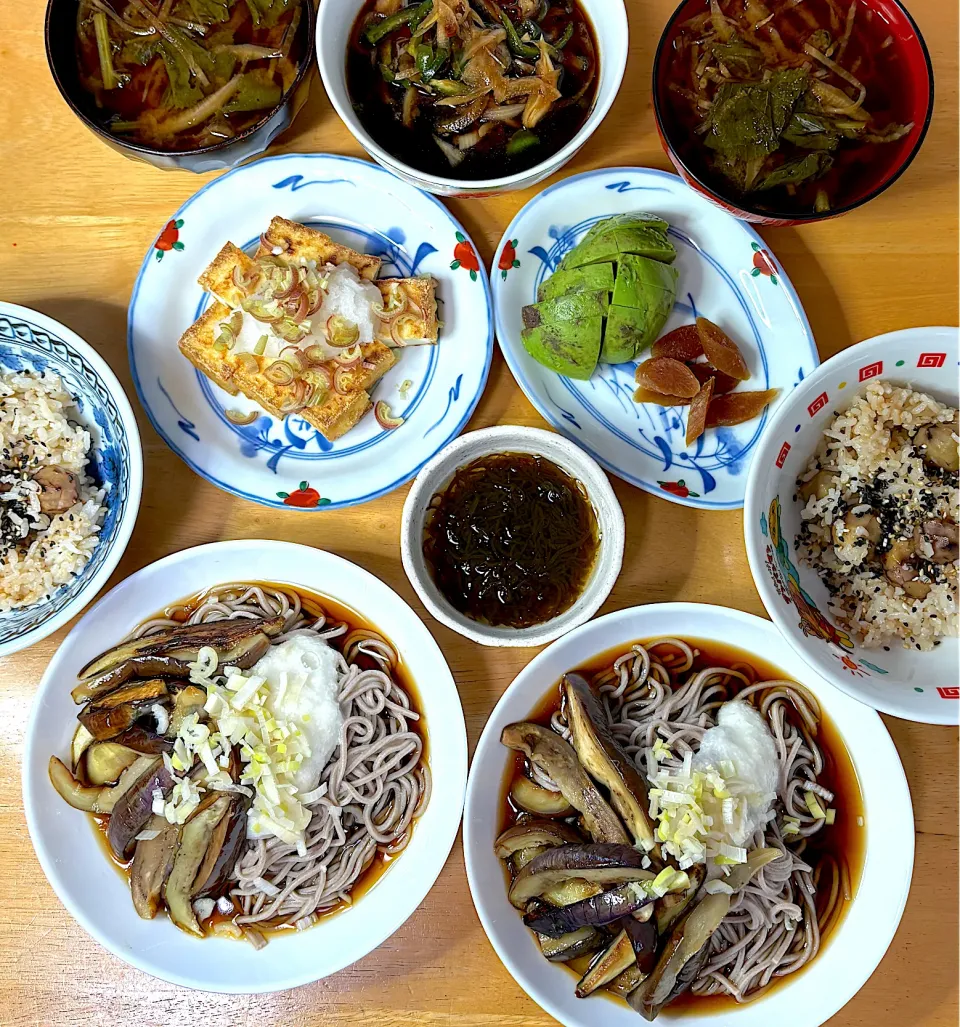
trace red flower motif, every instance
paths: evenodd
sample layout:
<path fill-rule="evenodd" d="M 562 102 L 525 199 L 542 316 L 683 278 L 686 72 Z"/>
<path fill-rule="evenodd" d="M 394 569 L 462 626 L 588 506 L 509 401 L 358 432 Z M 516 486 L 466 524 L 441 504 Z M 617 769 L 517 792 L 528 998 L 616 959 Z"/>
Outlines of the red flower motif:
<path fill-rule="evenodd" d="M 172 250 L 181 252 L 184 248 L 184 244 L 179 241 L 179 230 L 183 225 L 183 219 L 177 219 L 168 222 L 156 240 L 154 245 L 157 260 L 161 260 L 165 252 Z"/>
<path fill-rule="evenodd" d="M 479 260 L 473 247 L 460 232 L 456 232 L 457 243 L 454 250 L 454 259 L 450 266 L 453 271 L 462 267 L 469 271 L 472 280 L 476 282 L 480 267 Z"/>
<path fill-rule="evenodd" d="M 699 494 L 689 489 L 685 484 L 685 480 L 681 479 L 675 482 L 658 481 L 659 486 L 665 491 L 679 498 L 689 498 L 687 497 L 699 498 Z"/>
<path fill-rule="evenodd" d="M 506 280 L 508 273 L 511 269 L 517 268 L 521 266 L 519 261 L 516 256 L 516 248 L 518 241 L 515 239 L 506 243 L 501 253 L 498 266 L 504 280 Z"/>
<path fill-rule="evenodd" d="M 751 246 L 754 252 L 753 257 L 753 269 L 750 274 L 754 277 L 761 275 L 768 276 L 773 284 L 778 284 L 777 269 L 769 253 L 754 242 Z"/>
<path fill-rule="evenodd" d="M 292 493 L 278 492 L 277 496 L 282 499 L 284 504 L 293 507 L 309 509 L 330 504 L 330 500 L 321 497 L 318 491 L 310 487 L 308 481 L 302 481 L 297 489 Z"/>

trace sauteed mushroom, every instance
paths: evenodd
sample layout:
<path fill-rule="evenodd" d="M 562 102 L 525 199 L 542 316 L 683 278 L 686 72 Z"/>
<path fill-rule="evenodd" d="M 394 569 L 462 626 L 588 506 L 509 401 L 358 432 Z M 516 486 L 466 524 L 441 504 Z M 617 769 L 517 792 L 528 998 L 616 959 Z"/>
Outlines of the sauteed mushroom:
<path fill-rule="evenodd" d="M 39 469 L 33 477 L 33 481 L 40 485 L 41 489 L 38 498 L 41 512 L 50 516 L 54 516 L 67 512 L 79 501 L 79 480 L 76 474 L 58 465 L 47 465 Z"/>

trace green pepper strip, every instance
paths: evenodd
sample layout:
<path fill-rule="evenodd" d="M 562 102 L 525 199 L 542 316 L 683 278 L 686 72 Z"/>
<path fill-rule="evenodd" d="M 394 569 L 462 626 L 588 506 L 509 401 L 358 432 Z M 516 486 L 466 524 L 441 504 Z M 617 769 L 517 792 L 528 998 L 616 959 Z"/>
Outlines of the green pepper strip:
<path fill-rule="evenodd" d="M 521 39 L 517 28 L 506 13 L 500 8 L 499 15 L 507 35 L 507 43 L 510 50 L 514 55 L 536 60 L 540 53 L 539 47 L 533 44 L 524 43 Z"/>
<path fill-rule="evenodd" d="M 573 22 L 569 22 L 564 31 L 560 37 L 555 43 L 551 44 L 554 49 L 558 51 L 563 49 L 568 44 L 572 37 L 574 30 Z"/>
<path fill-rule="evenodd" d="M 380 41 L 393 32 L 405 26 L 409 26 L 414 30 L 433 8 L 434 4 L 433 0 L 424 0 L 418 5 L 408 6 L 368 28 L 365 33 L 365 40 L 372 45 L 377 45 Z"/>

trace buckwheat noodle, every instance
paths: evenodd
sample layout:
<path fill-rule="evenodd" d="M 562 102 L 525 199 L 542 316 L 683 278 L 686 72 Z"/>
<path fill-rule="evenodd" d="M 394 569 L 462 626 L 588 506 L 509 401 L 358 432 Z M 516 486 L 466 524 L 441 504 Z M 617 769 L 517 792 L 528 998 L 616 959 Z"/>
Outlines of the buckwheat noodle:
<path fill-rule="evenodd" d="M 235 881 L 229 895 L 241 912 L 234 920 L 254 943 L 263 940 L 249 926 L 306 928 L 319 914 L 351 901 L 350 891 L 378 854 L 390 858 L 402 852 L 410 840 L 413 825 L 430 799 L 430 774 L 423 757 L 424 741 L 413 726 L 420 718 L 392 674 L 398 655 L 384 638 L 365 628 L 354 628 L 309 614 L 295 590 L 232 582 L 218 587 L 189 615 L 188 624 L 236 618 L 285 618 L 283 633 L 273 639 L 274 645 L 302 632 L 340 643 L 338 698 L 345 715 L 339 745 L 320 778 L 327 792 L 309 807 L 313 814 L 306 832 L 306 856 L 301 856 L 295 847 L 273 838 L 249 842 L 234 868 Z M 171 618 L 156 618 L 142 624 L 133 637 L 151 634 L 185 622 Z M 374 664 L 363 670 L 356 662 L 361 655 Z"/>
<path fill-rule="evenodd" d="M 756 997 L 773 979 L 794 973 L 817 956 L 822 936 L 836 920 L 851 892 L 848 869 L 828 853 L 808 862 L 803 857 L 811 839 L 826 823 L 813 818 L 803 796 L 809 789 L 829 803 L 835 796 L 817 781 L 824 767 L 824 756 L 816 739 L 821 713 L 816 699 L 802 686 L 786 680 L 757 681 L 749 664 L 693 670 L 696 652 L 680 639 L 663 638 L 634 646 L 593 679 L 615 736 L 644 774 L 644 755 L 659 736 L 675 755 L 663 765 L 680 768 L 685 753 L 697 750 L 705 730 L 715 725 L 718 708 L 732 698 L 748 699 L 763 715 L 774 739 L 780 766 L 777 815 L 747 843 L 747 847 L 776 847 L 784 855 L 764 868 L 734 901 L 730 912 L 712 938 L 706 961 L 690 990 L 698 996 L 729 994 L 740 1003 Z M 779 813 L 799 820 L 799 833 L 785 840 L 778 825 Z M 568 738 L 569 732 L 562 710 L 552 715 L 552 728 Z"/>

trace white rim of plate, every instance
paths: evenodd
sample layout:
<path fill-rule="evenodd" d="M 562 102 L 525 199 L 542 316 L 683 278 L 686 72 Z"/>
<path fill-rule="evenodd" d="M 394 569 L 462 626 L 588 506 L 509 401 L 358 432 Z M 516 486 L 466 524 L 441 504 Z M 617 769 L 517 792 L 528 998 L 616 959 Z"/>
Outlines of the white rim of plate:
<path fill-rule="evenodd" d="M 569 424 L 541 402 L 517 361 L 513 345 L 503 341 L 519 334 L 505 326 L 500 295 L 503 283 L 498 263 L 505 244 L 515 238 L 519 226 L 542 200 L 575 184 L 598 177 L 630 175 L 648 176 L 660 181 L 660 187 L 679 187 L 689 198 L 691 207 L 702 207 L 705 214 L 728 218 L 732 229 L 741 231 L 756 248 L 772 256 L 764 241 L 751 225 L 722 210 L 689 187 L 679 175 L 657 169 L 632 166 L 615 166 L 596 169 L 570 176 L 540 191 L 523 206 L 511 222 L 496 246 L 490 272 L 497 340 L 501 352 L 515 380 L 528 399 L 547 422 L 593 456 L 606 470 L 627 482 L 659 498 L 698 509 L 737 509 L 743 506 L 743 494 L 735 502 L 711 502 L 703 498 L 683 497 L 669 492 L 638 476 L 587 444 L 571 430 Z M 820 361 L 812 330 L 796 289 L 778 262 L 774 268 L 777 280 L 810 347 L 806 355 L 815 370 Z M 761 416 L 759 429 L 746 457 L 749 461 L 771 415 L 768 407 Z M 693 466 L 674 463 L 669 470 L 684 472 Z M 628 185 L 622 182 L 609 184 L 609 188 Z M 631 188 L 619 188 L 617 192 L 630 192 Z M 746 473 L 742 477 L 744 493 L 746 486 Z"/>
<path fill-rule="evenodd" d="M 488 280 L 481 267 L 478 276 L 485 293 L 488 317 L 488 330 L 484 353 L 484 364 L 474 395 L 468 399 L 457 423 L 449 432 L 430 445 L 430 452 L 413 467 L 405 469 L 396 479 L 368 494 L 333 501 L 314 507 L 294 507 L 283 502 L 244 491 L 241 487 L 201 468 L 163 427 L 146 398 L 136 360 L 134 318 L 138 295 L 157 248 L 151 244 L 143 260 L 131 293 L 127 322 L 127 350 L 132 379 L 141 405 L 154 429 L 165 443 L 194 473 L 231 494 L 269 508 L 283 510 L 298 509 L 313 513 L 358 505 L 386 495 L 408 482 L 435 453 L 460 433 L 474 412 L 486 386 L 492 359 L 494 334 L 493 302 Z M 325 153 L 292 153 L 268 156 L 232 169 L 204 185 L 181 205 L 169 220 L 176 221 L 200 198 L 232 177 L 251 173 L 273 163 L 328 161 L 346 163 L 382 177 L 392 191 L 401 193 L 408 191 L 436 206 L 449 222 L 454 235 L 461 234 L 476 254 L 480 253 L 466 230 L 437 197 L 404 181 L 377 163 L 359 158 Z M 303 175 L 294 173 L 283 180 L 293 191 L 304 187 Z M 326 468 L 336 468 L 334 460 L 324 464 Z M 335 473 L 325 479 L 335 481 Z M 442 332 L 438 346 L 444 342 Z M 283 479 L 277 478 L 277 484 L 283 484 Z M 191 368 L 188 373 L 200 373 Z M 452 389 L 450 403 L 455 398 Z"/>
<path fill-rule="evenodd" d="M 411 908 L 398 917 L 388 909 L 381 919 L 382 925 L 363 952 L 350 954 L 321 976 L 307 974 L 264 984 L 252 980 L 248 985 L 216 987 L 216 994 L 250 994 L 273 993 L 313 983 L 331 976 L 374 951 L 399 929 L 420 907 L 442 873 L 459 832 L 467 783 L 468 755 L 466 727 L 456 683 L 442 650 L 419 616 L 400 595 L 374 574 L 334 553 L 291 542 L 252 539 L 210 543 L 177 552 L 144 567 L 120 582 L 87 611 L 69 634 L 82 631 L 85 623 L 101 606 L 131 590 L 140 579 L 177 564 L 218 554 L 251 551 L 302 551 L 329 559 L 375 588 L 385 590 L 392 602 L 399 603 L 422 628 L 424 644 L 432 645 L 447 671 L 461 714 L 458 724 L 444 723 L 442 730 L 451 733 L 458 781 L 453 788 L 460 800 L 445 818 L 443 831 L 434 830 L 430 870 L 414 893 L 417 897 Z M 48 882 L 63 906 L 90 937 L 125 963 L 155 978 L 196 990 L 207 990 L 199 980 L 175 973 L 161 975 L 143 966 L 136 955 L 113 943 L 75 904 L 63 884 L 54 858 L 35 843 L 39 833 L 34 810 L 44 799 L 33 792 L 34 775 L 29 772 L 36 724 L 45 711 L 42 697 L 50 679 L 50 669 L 48 665 L 37 689 L 24 737 L 25 741 L 21 767 L 24 812 L 34 852 Z M 297 940 L 297 934 L 277 940 L 278 944 Z M 375 888 L 359 901 L 370 901 L 376 894 Z M 129 915 L 136 916 L 131 903 Z"/>

